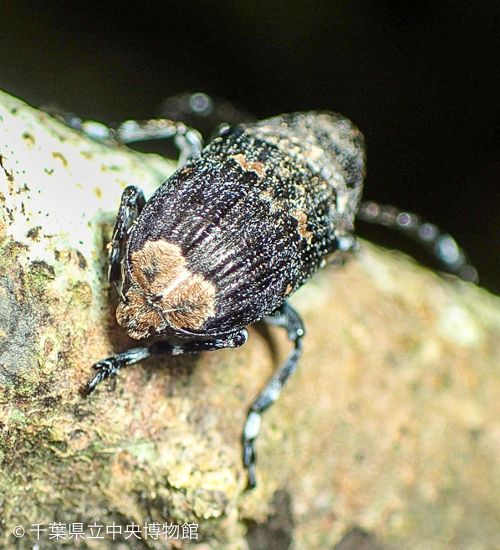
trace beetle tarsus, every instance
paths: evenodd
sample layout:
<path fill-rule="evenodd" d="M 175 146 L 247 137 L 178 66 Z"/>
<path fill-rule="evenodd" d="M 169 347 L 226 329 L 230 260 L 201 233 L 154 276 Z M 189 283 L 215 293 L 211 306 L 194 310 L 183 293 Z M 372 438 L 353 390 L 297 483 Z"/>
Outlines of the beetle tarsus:
<path fill-rule="evenodd" d="M 93 365 L 93 368 L 98 371 L 86 385 L 84 391 L 85 394 L 88 395 L 93 392 L 97 385 L 104 380 L 108 378 L 117 371 L 120 367 L 117 363 L 115 357 L 109 357 L 111 358 L 104 359 Z"/>
<path fill-rule="evenodd" d="M 138 362 L 150 356 L 151 354 L 149 347 L 137 347 L 107 358 L 98 362 L 93 365 L 93 368 L 98 371 L 90 381 L 86 385 L 83 392 L 87 395 L 93 392 L 98 384 L 116 373 L 120 369 L 124 367 Z"/>

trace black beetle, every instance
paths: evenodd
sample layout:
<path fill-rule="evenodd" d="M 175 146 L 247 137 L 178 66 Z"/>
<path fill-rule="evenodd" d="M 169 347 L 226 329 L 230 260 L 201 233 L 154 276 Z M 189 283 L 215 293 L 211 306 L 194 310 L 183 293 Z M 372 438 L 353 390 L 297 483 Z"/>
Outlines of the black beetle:
<path fill-rule="evenodd" d="M 288 297 L 304 283 L 333 256 L 340 257 L 354 249 L 353 223 L 359 204 L 364 174 L 364 146 L 362 134 L 350 121 L 334 113 L 307 112 L 280 116 L 259 122 L 226 128 L 200 154 L 196 139 L 181 125 L 168 126 L 167 134 L 175 132 L 184 145 L 190 141 L 192 159 L 178 169 L 146 202 L 142 191 L 134 186 L 127 187 L 123 194 L 109 250 L 109 279 L 117 285 L 120 297 L 117 313 L 118 322 L 132 338 L 140 340 L 153 338 L 153 342 L 123 352 L 98 362 L 94 366 L 98 371 L 84 389 L 89 395 L 99 382 L 113 374 L 120 368 L 156 354 L 178 354 L 241 346 L 247 339 L 246 326 L 261 320 L 284 328 L 295 347 L 250 408 L 243 434 L 243 462 L 248 471 L 250 488 L 255 486 L 255 439 L 259 432 L 261 415 L 279 396 L 285 383 L 295 368 L 301 354 L 304 329 L 300 316 L 287 302 Z M 421 222 L 418 217 L 371 204 L 361 209 L 362 217 L 369 221 L 390 225 L 436 247 L 435 253 L 451 272 L 467 268 L 463 253 L 449 236 L 434 232 L 429 239 L 425 230 L 432 226 Z M 122 141 L 130 142 L 153 137 L 160 126 L 152 120 L 145 129 L 128 123 L 122 127 Z"/>

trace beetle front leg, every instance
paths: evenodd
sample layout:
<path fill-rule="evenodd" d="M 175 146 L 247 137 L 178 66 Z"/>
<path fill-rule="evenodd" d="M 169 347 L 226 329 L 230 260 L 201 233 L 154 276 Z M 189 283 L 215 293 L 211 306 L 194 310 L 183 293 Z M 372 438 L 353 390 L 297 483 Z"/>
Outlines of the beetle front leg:
<path fill-rule="evenodd" d="M 248 471 L 248 488 L 253 488 L 256 484 L 255 470 L 256 456 L 254 443 L 260 429 L 261 419 L 261 413 L 270 407 L 278 398 L 286 382 L 295 369 L 302 351 L 302 338 L 305 333 L 304 326 L 298 314 L 289 304 L 286 303 L 265 319 L 266 323 L 286 328 L 288 337 L 294 344 L 294 348 L 290 353 L 285 361 L 279 368 L 266 387 L 251 406 L 245 425 L 243 433 L 243 462 Z"/>
<path fill-rule="evenodd" d="M 119 141 L 125 144 L 129 144 L 144 141 L 159 140 L 169 138 L 173 138 L 176 146 L 180 154 L 178 162 L 180 166 L 184 165 L 188 160 L 197 157 L 200 153 L 203 147 L 203 142 L 200 134 L 197 130 L 190 128 L 181 122 L 176 122 L 166 119 L 152 119 L 147 121 L 141 122 L 133 120 L 125 121 L 119 126 L 115 132 L 115 138 Z"/>
<path fill-rule="evenodd" d="M 213 351 L 225 348 L 232 348 L 239 347 L 245 343 L 248 335 L 246 329 L 209 339 L 194 340 L 183 342 L 182 341 L 174 343 L 166 341 L 159 341 L 146 346 L 134 348 L 115 355 L 102 360 L 92 366 L 98 371 L 94 376 L 86 385 L 83 391 L 87 395 L 93 392 L 97 385 L 102 381 L 115 374 L 119 369 L 138 362 L 153 355 L 178 355 L 186 353 L 197 353 L 205 351 Z"/>

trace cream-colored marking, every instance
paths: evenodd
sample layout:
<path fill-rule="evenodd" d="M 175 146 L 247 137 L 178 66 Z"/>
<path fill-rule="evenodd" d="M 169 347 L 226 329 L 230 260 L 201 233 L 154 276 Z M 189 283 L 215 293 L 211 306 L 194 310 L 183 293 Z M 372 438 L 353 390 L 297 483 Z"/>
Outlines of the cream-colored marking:
<path fill-rule="evenodd" d="M 263 177 L 265 173 L 265 166 L 263 163 L 256 161 L 248 162 L 244 154 L 238 154 L 231 157 L 246 171 L 251 171 L 255 173 L 260 177 Z"/>
<path fill-rule="evenodd" d="M 337 205 L 337 209 L 339 213 L 339 214 L 343 214 L 348 203 L 349 197 L 347 193 L 340 195 L 342 194 L 337 195 L 336 201 Z"/>
<path fill-rule="evenodd" d="M 264 190 L 260 193 L 260 197 L 263 201 L 270 202 L 273 200 L 274 195 L 267 189 L 265 190 Z"/>
<path fill-rule="evenodd" d="M 148 241 L 143 248 L 133 253 L 130 258 L 131 276 L 130 284 L 117 309 L 116 315 L 118 322 L 132 338 L 142 339 L 161 332 L 170 327 L 176 329 L 193 330 L 201 327 L 208 317 L 215 315 L 215 286 L 201 276 L 190 271 L 186 265 L 186 260 L 179 246 L 162 240 Z"/>
<path fill-rule="evenodd" d="M 313 234 L 307 230 L 307 217 L 306 213 L 302 210 L 298 209 L 293 209 L 290 213 L 298 222 L 298 230 L 299 234 L 303 237 L 310 243 L 312 240 Z"/>
<path fill-rule="evenodd" d="M 306 155 L 315 160 L 319 159 L 324 155 L 324 151 L 320 147 L 313 145 L 312 144 L 308 150 L 307 148 Z"/>
<path fill-rule="evenodd" d="M 159 297 L 160 295 L 162 299 L 163 299 L 182 283 L 184 281 L 190 276 L 190 272 L 186 271 L 186 272 L 182 274 L 171 284 L 164 290 L 160 294 L 156 295 Z"/>

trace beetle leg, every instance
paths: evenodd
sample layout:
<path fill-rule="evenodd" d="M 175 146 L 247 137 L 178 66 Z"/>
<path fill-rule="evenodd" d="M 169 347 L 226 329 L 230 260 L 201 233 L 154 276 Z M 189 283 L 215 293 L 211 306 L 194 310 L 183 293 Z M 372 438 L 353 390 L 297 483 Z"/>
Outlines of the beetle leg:
<path fill-rule="evenodd" d="M 94 364 L 93 368 L 98 371 L 86 385 L 83 391 L 86 395 L 88 395 L 93 392 L 96 386 L 102 381 L 113 375 L 121 368 L 137 362 L 150 356 L 151 354 L 148 347 L 144 346 L 130 349 L 102 360 Z"/>
<path fill-rule="evenodd" d="M 141 189 L 132 185 L 125 188 L 122 194 L 121 201 L 114 227 L 111 241 L 108 245 L 108 260 L 109 264 L 108 271 L 108 280 L 115 284 L 121 282 L 121 262 L 124 255 L 129 230 L 135 220 L 141 212 L 146 202 L 144 195 Z"/>
<path fill-rule="evenodd" d="M 248 489 L 256 486 L 255 470 L 256 456 L 254 445 L 255 440 L 259 432 L 261 420 L 261 413 L 271 406 L 278 398 L 286 382 L 295 369 L 302 351 L 302 338 L 305 333 L 304 326 L 298 314 L 289 304 L 285 303 L 264 320 L 268 323 L 285 328 L 289 339 L 294 343 L 294 348 L 290 353 L 285 361 L 279 368 L 268 384 L 251 406 L 245 425 L 243 433 L 243 462 L 248 471 Z"/>
<path fill-rule="evenodd" d="M 360 203 L 356 218 L 369 223 L 388 227 L 408 236 L 438 260 L 446 271 L 456 275 L 466 281 L 477 283 L 478 279 L 477 269 L 468 263 L 467 255 L 457 244 L 453 237 L 441 231 L 436 225 L 426 222 L 415 214 L 402 211 L 395 207 L 371 201 L 364 201 Z"/>
<path fill-rule="evenodd" d="M 183 122 L 162 118 L 143 121 L 128 120 L 119 125 L 116 129 L 110 128 L 102 123 L 89 120 L 84 121 L 78 116 L 53 106 L 42 107 L 41 109 L 67 126 L 80 131 L 93 140 L 105 143 L 120 142 L 124 144 L 129 144 L 144 141 L 173 138 L 175 145 L 179 151 L 179 165 L 183 165 L 186 161 L 199 155 L 203 147 L 203 141 L 200 133 Z"/>
<path fill-rule="evenodd" d="M 216 97 L 212 97 L 204 93 L 194 93 L 182 94 L 167 98 L 164 102 L 161 111 L 161 115 L 169 119 L 176 121 L 181 121 L 190 126 L 196 128 L 205 138 L 209 137 L 209 141 L 222 134 L 224 130 L 237 124 L 246 123 L 255 121 L 255 117 L 240 107 L 234 105 L 228 101 Z"/>
<path fill-rule="evenodd" d="M 196 130 L 187 126 L 181 122 L 176 122 L 166 119 L 153 119 L 143 122 L 132 120 L 123 122 L 115 131 L 115 138 L 122 143 L 127 144 L 145 141 L 173 138 L 176 146 L 180 153 L 178 162 L 181 166 L 190 159 L 198 156 L 203 148 L 203 142 L 200 133 Z"/>
<path fill-rule="evenodd" d="M 93 392 L 96 386 L 102 381 L 115 374 L 119 369 L 138 362 L 153 355 L 178 355 L 186 353 L 196 353 L 206 351 L 213 351 L 225 348 L 232 348 L 239 347 L 245 343 L 248 335 L 246 328 L 236 332 L 218 336 L 210 339 L 203 339 L 187 341 L 180 341 L 174 342 L 162 341 L 154 342 L 149 345 L 130 349 L 102 360 L 92 366 L 98 371 L 94 376 L 86 385 L 83 392 L 87 395 Z"/>

